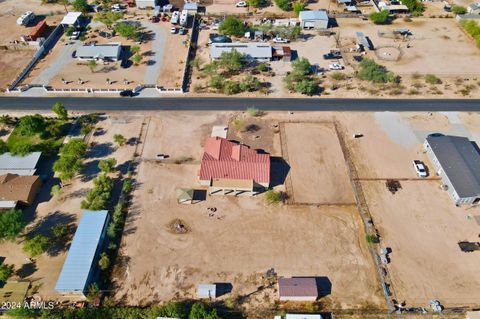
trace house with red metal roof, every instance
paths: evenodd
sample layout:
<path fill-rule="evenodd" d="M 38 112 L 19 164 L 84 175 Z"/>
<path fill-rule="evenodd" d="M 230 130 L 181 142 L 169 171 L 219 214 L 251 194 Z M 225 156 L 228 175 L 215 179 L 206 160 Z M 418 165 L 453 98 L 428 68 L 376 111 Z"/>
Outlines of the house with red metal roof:
<path fill-rule="evenodd" d="M 246 145 L 235 143 L 224 138 L 216 136 L 210 137 L 206 140 L 199 175 L 200 184 L 205 185 L 210 187 L 210 194 L 221 193 L 225 195 L 242 195 L 244 194 L 253 195 L 269 187 L 270 181 L 270 155 L 258 151 L 250 148 Z"/>

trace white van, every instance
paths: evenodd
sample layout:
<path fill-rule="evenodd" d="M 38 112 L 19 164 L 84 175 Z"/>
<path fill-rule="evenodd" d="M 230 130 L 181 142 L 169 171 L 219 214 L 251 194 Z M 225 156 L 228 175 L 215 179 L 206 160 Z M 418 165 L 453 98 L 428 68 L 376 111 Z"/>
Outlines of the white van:
<path fill-rule="evenodd" d="M 178 24 L 179 20 L 179 15 L 180 17 L 179 11 L 175 11 L 172 13 L 172 17 L 170 21 L 173 24 Z"/>
<path fill-rule="evenodd" d="M 188 21 L 188 12 L 187 10 L 183 10 L 180 16 L 180 25 L 182 26 L 186 26 Z"/>
<path fill-rule="evenodd" d="M 24 13 L 17 19 L 17 24 L 19 25 L 23 25 L 25 26 L 29 24 L 29 23 L 35 19 L 35 15 L 32 11 L 28 11 Z"/>

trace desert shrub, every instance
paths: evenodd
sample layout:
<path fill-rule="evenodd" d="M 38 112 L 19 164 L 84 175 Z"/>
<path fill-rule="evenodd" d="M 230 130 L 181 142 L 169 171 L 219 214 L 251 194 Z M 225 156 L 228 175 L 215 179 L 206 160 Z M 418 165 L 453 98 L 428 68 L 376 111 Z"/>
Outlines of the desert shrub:
<path fill-rule="evenodd" d="M 465 14 L 467 13 L 467 9 L 465 7 L 457 5 L 454 5 L 452 8 L 452 12 L 455 14 L 459 15 L 460 14 Z"/>
<path fill-rule="evenodd" d="M 436 76 L 433 74 L 428 74 L 426 75 L 425 76 L 425 82 L 429 84 L 436 85 L 436 84 L 440 84 L 442 83 L 441 79 Z"/>
<path fill-rule="evenodd" d="M 360 69 L 358 72 L 358 77 L 361 79 L 379 83 L 385 83 L 389 82 L 398 83 L 401 79 L 393 73 L 388 71 L 384 66 L 377 64 L 374 60 L 366 58 L 361 61 L 359 65 Z"/>
<path fill-rule="evenodd" d="M 389 11 L 387 10 L 383 10 L 379 12 L 374 12 L 372 13 L 368 16 L 370 20 L 376 24 L 386 24 L 390 22 L 389 15 Z"/>

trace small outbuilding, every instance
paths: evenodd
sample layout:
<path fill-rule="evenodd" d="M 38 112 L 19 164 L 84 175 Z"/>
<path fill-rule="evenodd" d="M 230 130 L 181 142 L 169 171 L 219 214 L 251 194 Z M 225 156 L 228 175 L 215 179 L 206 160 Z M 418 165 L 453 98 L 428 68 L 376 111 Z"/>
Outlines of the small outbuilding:
<path fill-rule="evenodd" d="M 322 319 L 322 316 L 319 314 L 286 314 L 285 319 Z"/>
<path fill-rule="evenodd" d="M 315 277 L 294 277 L 290 278 L 279 278 L 278 283 L 279 300 L 284 301 L 315 301 L 318 297 L 318 288 L 317 283 Z"/>
<path fill-rule="evenodd" d="M 208 298 L 209 299 L 216 298 L 216 285 L 214 284 L 199 284 L 197 287 L 197 298 L 202 299 Z"/>
<path fill-rule="evenodd" d="M 281 60 L 286 62 L 290 62 L 291 60 L 292 55 L 291 48 L 288 46 L 274 46 L 273 49 L 273 59 L 276 60 Z"/>
<path fill-rule="evenodd" d="M 77 26 L 79 25 L 79 21 L 82 14 L 81 12 L 68 12 L 64 17 L 60 23 L 61 25 L 68 26 Z"/>
<path fill-rule="evenodd" d="M 188 188 L 177 188 L 176 191 L 177 202 L 180 204 L 192 204 L 194 197 L 194 189 Z"/>
<path fill-rule="evenodd" d="M 70 247 L 66 258 L 55 287 L 55 290 L 62 295 L 76 297 L 85 298 L 90 284 L 96 281 L 98 277 L 98 260 L 102 250 L 109 219 L 108 211 L 104 210 L 100 211 L 95 211 L 85 210 L 81 218 Z"/>
<path fill-rule="evenodd" d="M 329 19 L 326 11 L 322 10 L 313 10 L 309 11 L 301 11 L 299 14 L 300 26 L 305 29 L 313 29 L 320 30 L 327 29 L 329 24 Z"/>
<path fill-rule="evenodd" d="M 183 10 L 187 10 L 189 14 L 193 14 L 192 15 L 198 12 L 199 6 L 197 2 L 186 2 L 184 5 Z"/>
<path fill-rule="evenodd" d="M 148 9 L 146 8 L 154 9 L 157 5 L 157 0 L 136 0 L 136 4 L 137 8 L 142 9 Z"/>

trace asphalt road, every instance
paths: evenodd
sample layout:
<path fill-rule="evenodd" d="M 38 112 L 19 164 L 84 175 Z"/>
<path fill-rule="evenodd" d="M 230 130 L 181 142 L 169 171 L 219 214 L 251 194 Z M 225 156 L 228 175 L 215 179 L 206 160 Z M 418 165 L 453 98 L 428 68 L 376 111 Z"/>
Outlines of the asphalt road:
<path fill-rule="evenodd" d="M 86 111 L 161 110 L 243 110 L 249 107 L 255 107 L 262 110 L 297 111 L 469 111 L 473 112 L 480 111 L 480 99 L 350 99 L 302 98 L 298 99 L 290 98 L 223 98 L 202 97 L 128 98 L 112 97 L 107 98 L 101 97 L 13 97 L 0 97 L 0 110 L 49 110 L 55 102 L 62 102 L 69 110 Z"/>

